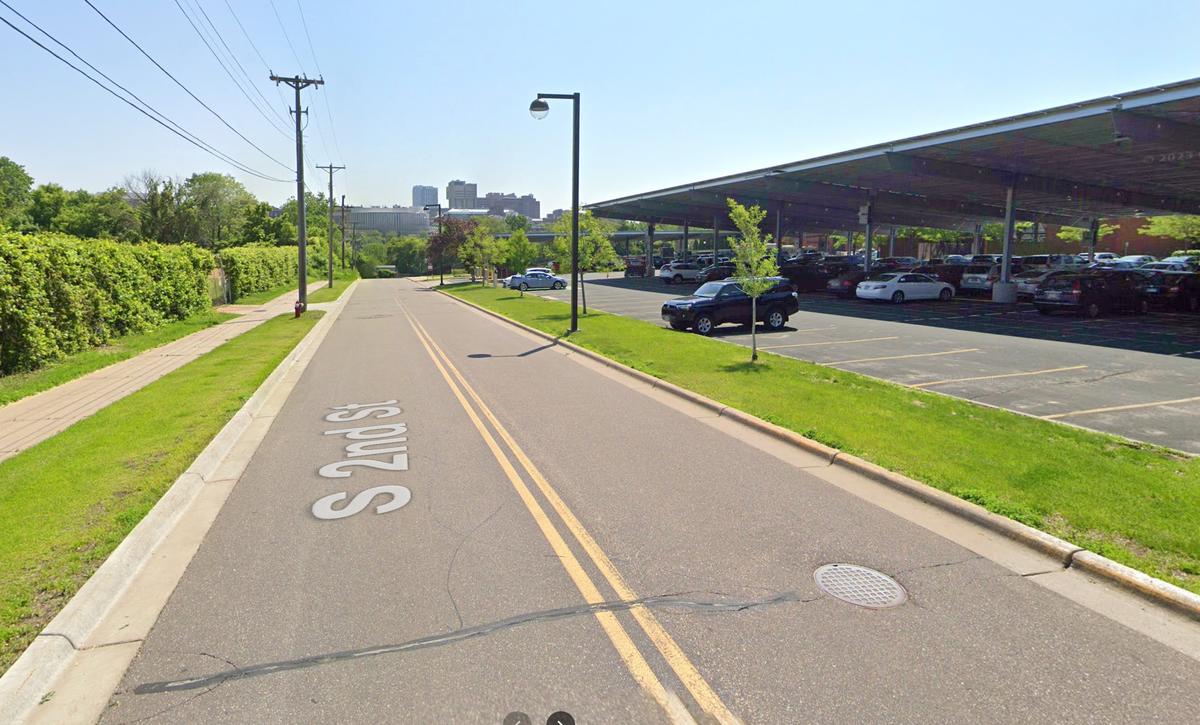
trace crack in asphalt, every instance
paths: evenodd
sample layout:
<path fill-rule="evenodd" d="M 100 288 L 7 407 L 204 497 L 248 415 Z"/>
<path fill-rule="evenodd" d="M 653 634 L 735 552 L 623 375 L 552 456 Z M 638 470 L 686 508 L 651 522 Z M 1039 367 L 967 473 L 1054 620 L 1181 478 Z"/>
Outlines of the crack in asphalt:
<path fill-rule="evenodd" d="M 462 537 L 456 546 L 448 565 L 445 577 L 444 586 L 455 613 L 460 629 L 465 626 L 450 584 L 450 580 L 457 559 L 462 548 L 473 535 L 504 508 L 505 504 L 501 503 L 493 512 L 481 520 L 468 532 Z"/>
<path fill-rule="evenodd" d="M 924 565 L 896 571 L 892 576 L 894 578 L 907 573 L 932 569 L 959 565 L 986 558 L 980 555 L 973 555 L 962 559 L 928 565 Z"/>
<path fill-rule="evenodd" d="M 135 686 L 131 692 L 140 695 L 205 690 L 184 702 L 193 700 L 232 680 L 263 676 L 339 662 L 443 646 L 513 628 L 521 625 L 605 612 L 621 612 L 644 606 L 649 607 L 679 608 L 716 612 L 741 612 L 788 603 L 809 603 L 825 597 L 819 596 L 804 598 L 797 592 L 783 592 L 767 598 L 754 600 L 708 600 L 684 598 L 685 593 L 658 595 L 626 601 L 604 602 L 537 611 L 405 642 L 360 648 L 229 669 L 225 671 L 199 677 L 145 683 Z M 720 592 L 698 592 L 720 596 Z"/>

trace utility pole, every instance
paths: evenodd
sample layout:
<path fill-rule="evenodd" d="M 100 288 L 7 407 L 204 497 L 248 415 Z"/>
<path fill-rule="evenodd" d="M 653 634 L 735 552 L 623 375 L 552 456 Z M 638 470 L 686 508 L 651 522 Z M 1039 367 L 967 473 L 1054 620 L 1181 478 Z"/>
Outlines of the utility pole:
<path fill-rule="evenodd" d="M 342 269 L 346 269 L 346 258 L 345 254 L 346 248 L 345 201 L 345 197 L 344 193 L 341 197 L 341 220 L 340 227 L 342 236 L 341 243 L 341 265 Z"/>
<path fill-rule="evenodd" d="M 307 269 L 306 230 L 304 181 L 303 130 L 301 119 L 302 111 L 300 91 L 305 87 L 324 85 L 323 79 L 309 79 L 305 77 L 283 77 L 271 74 L 270 79 L 278 84 L 285 83 L 295 90 L 295 107 L 294 111 L 295 123 L 297 192 L 299 263 L 298 261 L 299 292 L 298 307 L 303 312 L 307 307 Z"/>
<path fill-rule="evenodd" d="M 346 166 L 334 166 L 332 164 L 324 166 L 317 166 L 318 169 L 327 170 L 328 174 L 328 202 L 329 206 L 328 221 L 327 252 L 328 284 L 329 288 L 333 288 L 334 284 L 333 257 L 332 237 L 333 235 L 333 214 L 334 204 L 332 176 L 335 171 L 340 170 L 344 170 Z"/>

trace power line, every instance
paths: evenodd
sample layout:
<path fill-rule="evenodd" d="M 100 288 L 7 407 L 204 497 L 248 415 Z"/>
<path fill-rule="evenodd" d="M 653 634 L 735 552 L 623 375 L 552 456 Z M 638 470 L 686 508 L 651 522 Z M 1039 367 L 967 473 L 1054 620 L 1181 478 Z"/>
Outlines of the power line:
<path fill-rule="evenodd" d="M 272 161 L 290 171 L 290 167 L 269 154 L 231 125 L 218 113 L 195 95 L 191 90 L 168 71 L 135 41 L 93 4 L 91 0 L 83 0 L 91 8 L 123 37 L 137 49 L 161 71 L 197 102 L 201 105 L 244 141 Z"/>
<path fill-rule="evenodd" d="M 204 20 L 224 48 L 228 56 L 232 60 L 248 83 L 265 105 L 272 110 L 277 118 L 286 124 L 287 120 L 280 112 L 278 108 L 273 107 L 242 65 L 237 56 L 226 42 L 223 36 L 203 7 L 201 0 L 193 0 L 193 3 L 202 15 Z"/>
<path fill-rule="evenodd" d="M 269 74 L 273 74 L 270 64 L 266 60 L 249 34 L 235 11 L 229 0 L 224 0 L 224 3 L 247 41 Z M 275 84 L 275 89 L 281 103 L 284 107 L 288 107 L 287 103 L 284 99 L 280 88 Z"/>
<path fill-rule="evenodd" d="M 299 58 L 294 46 L 291 41 L 289 35 L 273 0 L 268 0 L 282 32 L 297 64 L 303 74 L 307 75 L 302 63 Z"/>
<path fill-rule="evenodd" d="M 324 77 L 319 63 L 307 24 L 302 5 L 301 0 L 296 0 L 298 9 L 302 24 L 314 63 L 320 77 Z M 337 135 L 331 111 L 331 105 L 327 96 L 320 99 L 325 110 L 329 123 L 335 146 L 340 157 L 344 158 Z"/>
<path fill-rule="evenodd" d="M 177 7 L 206 47 L 216 60 L 226 74 L 235 85 L 243 96 L 268 123 L 285 137 L 288 137 L 287 133 L 276 126 L 274 122 L 250 96 L 222 59 L 182 5 L 178 0 L 174 0 Z"/>
<path fill-rule="evenodd" d="M 194 140 L 184 133 L 161 120 L 107 86 L 12 23 L 6 18 L 0 16 L 0 21 L 58 60 L 82 75 L 108 93 L 169 131 L 204 151 L 244 172 L 265 180 L 284 182 L 289 180 L 273 177 L 253 169 L 217 151 L 201 141 Z M 25 21 L 51 40 L 69 51 L 74 55 L 80 57 L 38 25 L 21 16 Z M 20 16 L 20 14 L 7 3 L 0 0 L 8 9 Z M 160 112 L 153 112 L 165 118 Z M 179 126 L 172 121 L 173 125 Z"/>

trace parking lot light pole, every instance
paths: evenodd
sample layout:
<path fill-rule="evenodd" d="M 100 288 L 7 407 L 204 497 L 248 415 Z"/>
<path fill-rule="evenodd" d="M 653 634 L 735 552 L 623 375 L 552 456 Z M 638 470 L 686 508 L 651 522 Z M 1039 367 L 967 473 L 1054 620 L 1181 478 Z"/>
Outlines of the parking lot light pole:
<path fill-rule="evenodd" d="M 546 117 L 550 109 L 546 99 L 572 100 L 573 104 L 572 182 L 572 230 L 571 253 L 571 321 L 569 333 L 578 332 L 579 244 L 579 186 L 580 94 L 576 92 L 571 94 L 538 93 L 535 99 L 528 108 L 532 117 L 539 120 Z"/>
<path fill-rule="evenodd" d="M 438 227 L 439 247 L 439 253 L 438 264 L 440 280 L 438 286 L 444 286 L 444 239 L 442 239 L 442 207 L 439 203 L 424 205 L 423 210 L 427 212 L 429 209 L 434 208 L 438 211 L 436 219 Z"/>

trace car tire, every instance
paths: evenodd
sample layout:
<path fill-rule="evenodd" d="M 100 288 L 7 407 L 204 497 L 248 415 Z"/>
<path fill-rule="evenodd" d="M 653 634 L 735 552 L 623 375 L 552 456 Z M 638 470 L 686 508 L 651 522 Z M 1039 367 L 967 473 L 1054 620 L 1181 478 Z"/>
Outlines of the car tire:
<path fill-rule="evenodd" d="M 523 282 L 519 284 L 518 289 L 523 292 L 528 290 L 530 286 L 526 283 Z"/>
<path fill-rule="evenodd" d="M 901 291 L 896 291 L 891 297 L 891 302 L 894 304 L 902 304 L 905 300 L 905 294 Z"/>
<path fill-rule="evenodd" d="M 1053 312 L 1052 308 L 1041 306 L 1037 307 L 1038 313 L 1042 315 L 1049 315 Z"/>
<path fill-rule="evenodd" d="M 938 299 L 943 302 L 948 302 L 952 300 L 953 294 L 952 289 L 944 288 L 940 291 Z"/>
<path fill-rule="evenodd" d="M 676 274 L 672 277 L 672 282 L 676 284 L 680 284 L 684 281 L 682 275 Z"/>
<path fill-rule="evenodd" d="M 765 327 L 771 331 L 777 331 L 783 329 L 787 321 L 787 317 L 783 310 L 776 308 L 769 309 L 765 318 Z"/>
<path fill-rule="evenodd" d="M 556 282 L 552 285 L 552 289 L 557 290 L 561 290 L 565 288 L 565 283 L 561 282 Z"/>
<path fill-rule="evenodd" d="M 695 332 L 703 336 L 710 336 L 715 328 L 715 324 L 712 318 L 707 315 L 699 315 L 693 322 L 692 327 Z"/>
<path fill-rule="evenodd" d="M 1098 317 L 1101 311 L 1100 305 L 1095 302 L 1091 302 L 1083 307 L 1082 312 L 1083 316 L 1092 319 Z"/>

